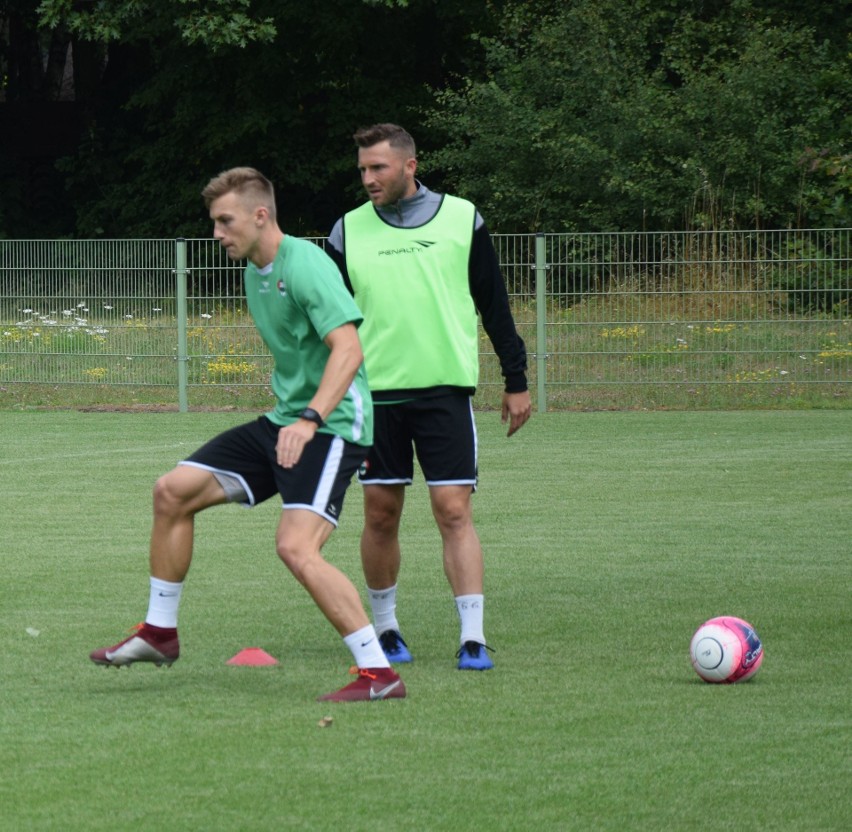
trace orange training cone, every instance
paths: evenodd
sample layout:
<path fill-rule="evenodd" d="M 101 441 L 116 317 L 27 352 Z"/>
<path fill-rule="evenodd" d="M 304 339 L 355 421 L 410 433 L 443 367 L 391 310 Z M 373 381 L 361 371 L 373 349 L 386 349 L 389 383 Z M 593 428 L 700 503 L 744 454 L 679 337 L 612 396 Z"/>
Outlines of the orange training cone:
<path fill-rule="evenodd" d="M 277 665 L 278 661 L 272 656 L 260 648 L 245 648 L 237 653 L 237 654 L 225 663 L 229 665 L 242 666 L 266 666 Z"/>

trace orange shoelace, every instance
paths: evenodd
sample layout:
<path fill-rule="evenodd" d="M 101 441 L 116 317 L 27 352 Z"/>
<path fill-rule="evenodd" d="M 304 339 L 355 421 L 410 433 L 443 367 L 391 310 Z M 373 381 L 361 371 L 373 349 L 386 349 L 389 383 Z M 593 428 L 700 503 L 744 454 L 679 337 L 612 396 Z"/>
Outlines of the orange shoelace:
<path fill-rule="evenodd" d="M 376 674 L 372 673 L 367 669 L 355 666 L 351 666 L 348 672 L 352 675 L 357 675 L 368 678 L 374 681 L 378 678 Z"/>

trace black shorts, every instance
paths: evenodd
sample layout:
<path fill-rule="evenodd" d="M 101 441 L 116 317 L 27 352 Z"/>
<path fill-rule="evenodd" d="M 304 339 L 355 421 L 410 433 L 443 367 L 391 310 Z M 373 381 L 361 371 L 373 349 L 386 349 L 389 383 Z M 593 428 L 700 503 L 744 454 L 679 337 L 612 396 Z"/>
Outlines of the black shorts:
<path fill-rule="evenodd" d="M 281 495 L 284 509 L 306 509 L 319 514 L 336 526 L 342 510 L 345 493 L 353 475 L 364 460 L 367 448 L 326 433 L 317 432 L 312 440 L 306 444 L 299 462 L 292 468 L 286 469 L 277 464 L 276 445 L 280 428 L 264 416 L 253 422 L 232 428 L 215 437 L 181 463 L 211 471 L 223 486 L 230 500 L 249 506 L 257 505 L 277 493 Z"/>
<path fill-rule="evenodd" d="M 451 394 L 428 398 L 414 399 L 396 404 L 375 403 L 374 444 L 357 476 L 361 484 L 412 484 L 414 451 L 429 486 L 452 485 L 469 485 L 475 490 L 477 479 L 477 436 L 470 395 Z"/>

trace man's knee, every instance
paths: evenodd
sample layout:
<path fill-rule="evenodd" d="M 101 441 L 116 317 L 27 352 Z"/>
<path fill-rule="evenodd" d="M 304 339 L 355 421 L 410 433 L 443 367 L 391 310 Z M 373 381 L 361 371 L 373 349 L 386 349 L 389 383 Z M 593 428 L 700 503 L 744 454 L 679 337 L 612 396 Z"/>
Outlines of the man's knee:
<path fill-rule="evenodd" d="M 172 515 L 180 512 L 180 507 L 184 501 L 180 490 L 175 482 L 174 470 L 162 476 L 156 481 L 153 491 L 153 503 L 155 513 L 161 515 Z"/>
<path fill-rule="evenodd" d="M 178 517 L 192 514 L 223 499 L 224 494 L 210 472 L 179 466 L 156 480 L 153 491 L 153 503 L 155 516 Z"/>
<path fill-rule="evenodd" d="M 305 584 L 305 571 L 312 558 L 320 556 L 303 542 L 295 538 L 280 535 L 276 541 L 276 550 L 279 557 L 287 568 L 300 583 Z"/>
<path fill-rule="evenodd" d="M 400 495 L 395 492 L 377 492 L 369 493 L 365 492 L 364 512 L 365 516 L 365 525 L 371 533 L 384 536 L 393 536 L 398 532 L 402 511 L 403 502 Z"/>
<path fill-rule="evenodd" d="M 472 507 L 469 491 L 458 490 L 451 493 L 447 493 L 436 496 L 432 502 L 433 513 L 436 521 L 442 533 L 451 534 L 465 530 L 472 526 Z"/>

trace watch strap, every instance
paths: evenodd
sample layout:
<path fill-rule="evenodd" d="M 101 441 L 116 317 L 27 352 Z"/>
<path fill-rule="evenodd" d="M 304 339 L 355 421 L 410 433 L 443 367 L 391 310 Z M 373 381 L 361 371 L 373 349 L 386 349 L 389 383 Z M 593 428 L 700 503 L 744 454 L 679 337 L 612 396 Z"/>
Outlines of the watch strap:
<path fill-rule="evenodd" d="M 325 423 L 319 412 L 312 408 L 308 407 L 299 412 L 299 418 L 315 423 L 320 428 L 324 427 Z"/>

